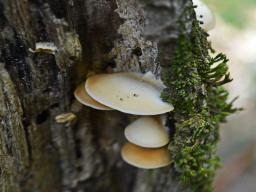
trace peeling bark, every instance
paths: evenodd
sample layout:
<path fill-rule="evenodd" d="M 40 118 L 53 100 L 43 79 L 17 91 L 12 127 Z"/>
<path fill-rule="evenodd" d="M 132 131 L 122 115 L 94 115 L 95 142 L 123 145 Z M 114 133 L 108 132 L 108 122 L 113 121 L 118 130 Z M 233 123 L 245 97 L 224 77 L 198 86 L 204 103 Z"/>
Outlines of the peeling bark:
<path fill-rule="evenodd" d="M 83 191 L 98 192 L 102 191 L 131 192 L 158 192 L 185 191 L 179 182 L 173 179 L 170 167 L 149 171 L 141 170 L 131 167 L 122 161 L 120 157 L 120 149 L 125 140 L 123 134 L 124 128 L 134 117 L 115 111 L 98 111 L 82 106 L 73 98 L 73 91 L 78 84 L 85 80 L 88 74 L 110 71 L 152 71 L 159 77 L 167 62 L 171 61 L 177 35 L 177 19 L 186 1 L 174 0 L 142 0 L 138 1 L 106 0 L 0 0 L 0 139 L 0 189 L 4 192 L 32 192 Z M 33 53 L 28 50 L 35 48 L 35 42 L 52 42 L 58 47 L 58 51 L 55 55 L 47 53 Z M 73 112 L 77 117 L 76 121 L 59 124 L 55 120 L 56 115 Z"/>

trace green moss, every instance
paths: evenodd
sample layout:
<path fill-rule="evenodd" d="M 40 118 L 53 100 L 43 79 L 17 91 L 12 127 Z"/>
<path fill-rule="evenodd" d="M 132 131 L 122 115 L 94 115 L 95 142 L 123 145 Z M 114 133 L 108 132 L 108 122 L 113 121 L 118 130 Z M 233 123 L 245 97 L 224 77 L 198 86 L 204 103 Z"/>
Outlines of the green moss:
<path fill-rule="evenodd" d="M 207 39 L 208 34 L 201 29 L 195 18 L 195 14 L 191 6 L 183 14 L 180 23 L 180 31 L 176 50 L 173 61 L 167 70 L 163 70 L 162 79 L 167 88 L 162 93 L 163 100 L 173 104 L 175 108 L 174 114 L 174 118 L 176 122 L 176 132 L 169 146 L 174 162 L 174 170 L 180 178 L 188 187 L 191 191 L 202 192 L 212 191 L 211 185 L 216 169 L 219 165 L 219 159 L 216 153 L 216 147 L 219 137 L 219 123 L 225 120 L 226 116 L 238 110 L 232 108 L 232 103 L 227 103 L 228 92 L 220 86 L 231 81 L 228 71 L 227 60 L 224 54 L 218 54 L 214 57 L 210 57 L 210 53 L 215 53 Z"/>

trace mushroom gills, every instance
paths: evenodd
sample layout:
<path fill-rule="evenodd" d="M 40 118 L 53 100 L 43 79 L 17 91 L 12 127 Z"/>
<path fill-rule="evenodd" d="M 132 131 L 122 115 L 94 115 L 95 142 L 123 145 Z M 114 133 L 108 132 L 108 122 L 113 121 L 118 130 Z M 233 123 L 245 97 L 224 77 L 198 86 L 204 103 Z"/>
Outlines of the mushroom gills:
<path fill-rule="evenodd" d="M 100 110 L 113 110 L 113 109 L 102 104 L 98 102 L 89 96 L 85 88 L 85 83 L 83 83 L 79 85 L 74 92 L 74 95 L 77 100 L 82 104 L 95 109 Z"/>

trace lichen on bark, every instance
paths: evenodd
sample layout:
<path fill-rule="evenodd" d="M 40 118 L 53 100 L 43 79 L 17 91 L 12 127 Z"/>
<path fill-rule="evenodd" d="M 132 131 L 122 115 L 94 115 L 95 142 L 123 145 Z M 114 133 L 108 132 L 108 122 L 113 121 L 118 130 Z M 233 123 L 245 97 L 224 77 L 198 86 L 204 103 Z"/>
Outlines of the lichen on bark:
<path fill-rule="evenodd" d="M 191 1 L 185 8 L 180 18 L 180 30 L 176 50 L 174 54 L 174 58 L 167 69 L 162 73 L 162 79 L 167 87 L 162 94 L 162 98 L 166 101 L 173 104 L 175 109 L 171 116 L 174 118 L 176 131 L 173 138 L 170 143 L 169 148 L 173 158 L 173 167 L 177 175 L 191 191 L 212 191 L 211 185 L 216 169 L 219 165 L 219 159 L 216 153 L 216 147 L 219 137 L 219 124 L 224 121 L 227 116 L 238 109 L 232 108 L 232 103 L 227 103 L 228 92 L 221 86 L 231 81 L 228 71 L 227 60 L 224 54 L 215 54 L 210 44 L 207 40 L 208 35 L 199 25 L 196 19 Z M 214 57 L 210 56 L 213 54 L 217 55 Z"/>

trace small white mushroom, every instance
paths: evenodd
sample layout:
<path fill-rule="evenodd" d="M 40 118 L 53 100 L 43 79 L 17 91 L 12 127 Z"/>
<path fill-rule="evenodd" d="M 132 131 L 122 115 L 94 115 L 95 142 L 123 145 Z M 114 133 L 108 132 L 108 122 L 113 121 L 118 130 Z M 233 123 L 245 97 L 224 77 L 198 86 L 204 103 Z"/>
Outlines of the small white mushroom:
<path fill-rule="evenodd" d="M 85 83 L 83 83 L 79 85 L 74 92 L 74 95 L 77 100 L 84 105 L 88 106 L 95 109 L 102 110 L 113 110 L 113 109 L 102 104 L 96 101 L 89 96 L 86 91 L 85 87 Z"/>
<path fill-rule="evenodd" d="M 87 92 L 92 98 L 101 103 L 109 107 L 120 111 L 126 113 L 138 115 L 153 115 L 162 114 L 173 110 L 173 106 L 167 103 L 163 102 L 160 96 L 161 92 L 163 88 L 149 82 L 143 79 L 143 74 L 127 72 L 126 73 L 122 73 L 104 74 L 91 76 L 86 82 L 86 88 Z"/>
<path fill-rule="evenodd" d="M 60 114 L 55 117 L 55 121 L 58 123 L 68 123 L 76 120 L 76 118 L 77 118 L 75 114 L 71 112 L 67 113 Z"/>
<path fill-rule="evenodd" d="M 200 0 L 192 0 L 194 5 L 197 6 L 195 9 L 197 20 L 198 20 L 201 27 L 206 31 L 208 31 L 214 28 L 215 24 L 215 17 L 213 13 L 207 5 Z"/>
<path fill-rule="evenodd" d="M 165 146 L 169 141 L 169 136 L 167 128 L 164 125 L 160 116 L 147 116 L 145 117 L 141 117 L 126 127 L 124 133 L 127 140 L 132 143 L 142 147 L 149 148 L 155 148 Z"/>
<path fill-rule="evenodd" d="M 36 42 L 35 49 L 36 50 L 29 49 L 29 51 L 33 52 L 31 53 L 41 52 L 50 54 L 54 54 L 56 53 L 58 49 L 54 43 L 52 42 Z"/>
<path fill-rule="evenodd" d="M 171 162 L 171 158 L 170 153 L 166 147 L 151 149 L 153 148 L 143 148 L 138 146 L 131 143 L 126 143 L 123 147 L 121 151 L 121 155 L 124 161 L 131 165 L 139 168 L 150 169 L 158 168 L 166 166 L 170 164 Z"/>

